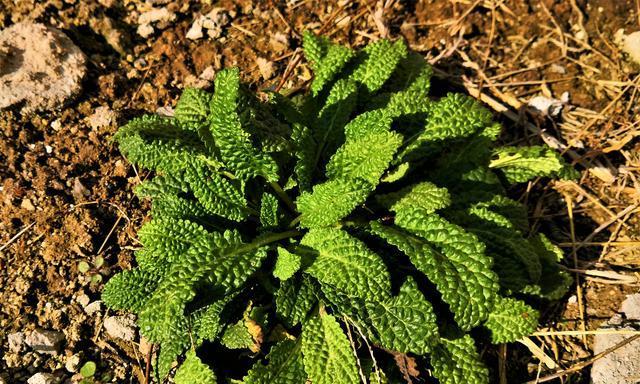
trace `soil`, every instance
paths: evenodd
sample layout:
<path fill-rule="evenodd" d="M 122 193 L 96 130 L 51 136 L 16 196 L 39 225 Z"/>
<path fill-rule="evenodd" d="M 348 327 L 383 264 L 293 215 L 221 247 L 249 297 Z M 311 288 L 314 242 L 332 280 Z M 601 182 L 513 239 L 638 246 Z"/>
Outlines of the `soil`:
<path fill-rule="evenodd" d="M 575 263 L 570 255 L 563 263 L 578 270 L 596 269 L 626 274 L 637 273 L 640 263 L 635 243 L 640 229 L 634 209 L 615 219 L 610 218 L 638 201 L 640 195 L 636 179 L 640 165 L 635 121 L 639 107 L 636 99 L 638 67 L 617 48 L 614 37 L 619 28 L 629 33 L 640 29 L 640 16 L 635 1 L 585 0 L 509 0 L 494 2 L 429 0 L 415 1 L 386 1 L 388 7 L 380 13 L 385 1 L 244 1 L 92 0 L 0 0 L 0 29 L 26 20 L 48 24 L 64 32 L 86 54 L 88 67 L 81 93 L 62 108 L 27 114 L 20 104 L 0 112 L 0 376 L 12 383 L 24 382 L 36 372 L 51 372 L 63 379 L 79 380 L 79 375 L 65 370 L 64 363 L 76 354 L 99 365 L 95 377 L 114 382 L 144 382 L 146 346 L 109 337 L 103 330 L 105 310 L 87 314 L 84 306 L 100 299 L 101 284 L 116 272 L 132 267 L 132 251 L 137 247 L 136 232 L 147 217 L 148 205 L 133 196 L 132 190 L 147 174 L 133 167 L 121 155 L 110 140 L 118 126 L 134 116 L 171 108 L 184 87 L 209 87 L 215 71 L 228 66 L 239 66 L 246 82 L 253 88 L 304 87 L 311 76 L 305 61 L 293 66 L 302 30 L 321 31 L 339 42 L 359 47 L 380 36 L 403 39 L 433 62 L 444 87 L 463 90 L 465 80 L 506 103 L 541 95 L 558 99 L 567 91 L 571 99 L 562 119 L 540 118 L 519 109 L 519 122 L 496 115 L 505 124 L 505 142 L 539 142 L 525 130 L 524 120 L 531 121 L 575 148 L 583 158 L 601 162 L 613 177 L 606 181 L 578 165 L 583 174 L 579 184 L 533 183 L 512 193 L 530 204 L 532 219 L 558 243 L 572 243 L 571 226 L 575 226 L 575 239 L 584 239 L 600 226 L 605 226 L 590 242 L 624 241 L 632 245 L 584 246 L 577 251 Z M 579 274 L 580 283 L 565 300 L 546 307 L 543 325 L 558 329 L 582 329 L 594 329 L 617 311 L 626 294 L 639 291 L 637 284 L 606 284 Z M 15 353 L 8 348 L 7 336 L 18 331 L 27 333 L 36 328 L 63 331 L 66 339 L 60 355 L 52 356 L 26 351 Z M 590 355 L 592 346 L 589 338 L 535 338 L 563 368 Z M 231 17 L 218 38 L 185 38 L 195 19 L 216 7 L 224 8 Z M 536 376 L 537 362 L 525 348 L 508 346 L 509 365 L 531 365 L 531 372 L 509 373 L 509 383 Z M 151 23 L 153 30 L 146 38 L 137 33 L 139 15 L 154 8 L 166 8 L 176 19 Z M 573 375 L 572 382 L 589 382 L 588 368 Z M 566 207 L 570 200 L 575 216 L 572 221 Z M 79 263 L 89 263 L 89 271 L 79 272 Z M 498 362 L 490 369 L 499 372 Z"/>

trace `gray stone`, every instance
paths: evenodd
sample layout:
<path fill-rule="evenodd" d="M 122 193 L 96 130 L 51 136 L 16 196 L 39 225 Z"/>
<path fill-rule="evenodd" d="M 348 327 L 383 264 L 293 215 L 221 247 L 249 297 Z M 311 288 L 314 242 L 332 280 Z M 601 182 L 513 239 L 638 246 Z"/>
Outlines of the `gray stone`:
<path fill-rule="evenodd" d="M 42 353 L 52 354 L 56 355 L 65 339 L 65 337 L 63 333 L 55 331 L 36 329 L 26 338 L 26 344 L 30 346 L 34 351 Z"/>
<path fill-rule="evenodd" d="M 628 295 L 626 299 L 621 306 L 621 312 L 623 312 L 627 320 L 633 320 L 640 321 L 640 293 L 636 293 L 638 294 Z"/>
<path fill-rule="evenodd" d="M 29 384 L 54 384 L 58 383 L 58 379 L 53 374 L 47 373 L 36 373 L 36 374 L 30 377 L 27 382 Z"/>
<path fill-rule="evenodd" d="M 23 332 L 17 332 L 9 334 L 7 338 L 8 340 L 9 351 L 14 353 L 18 353 L 22 351 L 24 347 L 25 343 L 25 337 Z"/>
<path fill-rule="evenodd" d="M 640 339 L 637 339 L 595 361 L 591 370 L 591 379 L 593 384 L 631 384 L 640 382 Z M 632 331 L 637 330 L 640 308 L 640 295 L 629 295 L 620 308 L 624 315 L 616 314 L 599 329 L 605 329 L 621 331 Z M 606 333 L 596 335 L 594 342 L 594 354 L 600 353 L 619 344 L 629 338 L 634 336 L 631 334 L 624 334 Z"/>
<path fill-rule="evenodd" d="M 114 338 L 118 338 L 127 341 L 134 341 L 136 334 L 136 330 L 135 317 L 131 316 L 112 316 L 105 319 L 104 323 L 104 327 L 106 331 L 110 336 Z"/>

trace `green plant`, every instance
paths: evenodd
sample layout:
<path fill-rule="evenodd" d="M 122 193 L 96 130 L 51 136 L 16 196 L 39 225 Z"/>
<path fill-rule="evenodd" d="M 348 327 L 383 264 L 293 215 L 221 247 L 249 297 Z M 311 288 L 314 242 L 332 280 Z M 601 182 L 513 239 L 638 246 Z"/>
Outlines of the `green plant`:
<path fill-rule="evenodd" d="M 501 129 L 489 112 L 467 96 L 453 93 L 434 101 L 428 95 L 432 70 L 418 54 L 408 52 L 403 42 L 378 41 L 357 52 L 306 33 L 303 48 L 315 74 L 309 95 L 288 97 L 272 92 L 257 96 L 240 83 L 238 69 L 219 71 L 213 94 L 197 89 L 185 89 L 173 118 L 146 116 L 134 119 L 119 130 L 115 138 L 128 160 L 158 173 L 135 189 L 139 196 L 152 199 L 152 219 L 138 231 L 143 248 L 136 252 L 138 267 L 110 278 L 102 295 L 109 307 L 136 312 L 142 334 L 160 346 L 155 368 L 160 381 L 186 351 L 186 358 L 175 374 L 175 383 L 216 383 L 216 374 L 248 383 L 321 383 L 396 382 L 405 374 L 393 362 L 403 356 L 431 366 L 431 372 L 443 383 L 488 383 L 489 375 L 468 332 L 477 326 L 489 331 L 492 343 L 515 341 L 536 328 L 538 313 L 523 301 L 537 297 L 556 299 L 564 294 L 571 279 L 556 267 L 562 255 L 543 235 L 530 233 L 525 206 L 505 196 L 505 185 L 541 176 L 563 176 L 572 172 L 557 154 L 544 147 L 499 147 L 494 143 Z M 204 342 L 213 349 L 240 350 L 212 370 L 195 353 Z M 243 355 L 254 363 L 248 370 L 232 364 Z"/>
<path fill-rule="evenodd" d="M 103 279 L 103 275 L 104 271 L 102 267 L 104 266 L 104 258 L 101 256 L 97 256 L 93 261 L 93 267 L 86 261 L 80 261 L 77 266 L 79 272 L 87 277 L 91 285 L 96 285 L 101 283 Z"/>

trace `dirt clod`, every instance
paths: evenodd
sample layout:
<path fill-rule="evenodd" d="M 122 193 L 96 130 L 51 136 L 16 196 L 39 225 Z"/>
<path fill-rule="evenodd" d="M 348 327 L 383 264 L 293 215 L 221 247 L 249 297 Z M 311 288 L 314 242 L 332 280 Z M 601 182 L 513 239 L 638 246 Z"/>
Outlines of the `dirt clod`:
<path fill-rule="evenodd" d="M 67 36 L 57 29 L 38 24 L 23 22 L 14 25 L 0 32 L 0 109 L 24 102 L 23 112 L 30 112 L 38 110 L 56 109 L 81 90 L 81 81 L 86 71 L 84 54 Z"/>

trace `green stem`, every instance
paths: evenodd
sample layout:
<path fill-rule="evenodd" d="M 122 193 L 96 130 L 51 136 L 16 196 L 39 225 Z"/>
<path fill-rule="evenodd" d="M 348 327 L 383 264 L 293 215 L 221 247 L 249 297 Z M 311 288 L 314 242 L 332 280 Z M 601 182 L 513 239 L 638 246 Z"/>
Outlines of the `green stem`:
<path fill-rule="evenodd" d="M 301 214 L 300 214 L 289 223 L 288 227 L 290 228 L 294 228 L 301 220 L 303 215 Z"/>
<path fill-rule="evenodd" d="M 276 193 L 292 212 L 296 212 L 296 207 L 294 203 L 282 188 L 277 182 L 269 182 L 269 184 Z"/>
<path fill-rule="evenodd" d="M 297 230 L 291 230 L 277 233 L 272 233 L 262 236 L 258 238 L 254 241 L 240 248 L 247 248 L 246 250 L 256 249 L 269 244 L 285 239 L 298 236 L 302 234 L 302 232 Z"/>

